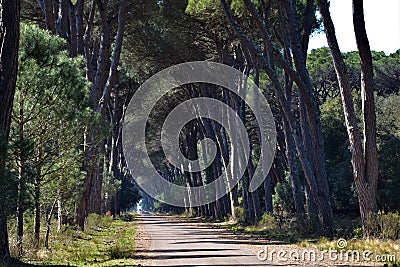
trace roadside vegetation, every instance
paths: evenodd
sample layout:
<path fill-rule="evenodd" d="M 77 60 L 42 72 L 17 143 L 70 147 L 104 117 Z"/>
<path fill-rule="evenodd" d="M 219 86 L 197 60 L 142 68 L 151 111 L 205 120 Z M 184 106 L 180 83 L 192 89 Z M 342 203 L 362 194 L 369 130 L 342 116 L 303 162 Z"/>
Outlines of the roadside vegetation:
<path fill-rule="evenodd" d="M 29 266 L 29 264 L 44 266 L 49 265 L 74 266 L 133 266 L 135 262 L 135 247 L 136 225 L 134 215 L 128 213 L 115 220 L 108 216 L 101 217 L 96 214 L 92 214 L 87 218 L 85 231 L 81 231 L 79 228 L 71 226 L 63 226 L 58 232 L 55 220 L 51 225 L 49 243 L 47 249 L 43 247 L 39 249 L 35 248 L 33 235 L 30 233 L 32 229 L 32 225 L 26 225 L 26 240 L 24 249 L 24 253 L 19 259 L 20 262 L 12 263 L 6 266 Z M 15 242 L 10 244 L 12 256 L 17 254 Z M 14 240 L 15 235 L 15 231 L 10 231 L 11 240 Z M 10 229 L 15 229 L 14 222 L 10 222 Z"/>

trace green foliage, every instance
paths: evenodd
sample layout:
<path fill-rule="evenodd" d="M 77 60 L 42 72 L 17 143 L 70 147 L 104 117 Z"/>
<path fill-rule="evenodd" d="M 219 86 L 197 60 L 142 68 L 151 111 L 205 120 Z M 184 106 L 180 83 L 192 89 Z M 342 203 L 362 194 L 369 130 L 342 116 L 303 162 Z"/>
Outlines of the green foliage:
<path fill-rule="evenodd" d="M 326 156 L 326 165 L 332 204 L 334 209 L 348 209 L 357 210 L 358 204 L 354 186 L 351 162 L 351 156 L 346 128 L 344 122 L 344 118 L 342 105 L 340 97 L 328 98 L 325 103 L 321 105 L 321 120 L 323 131 Z M 400 105 L 400 96 L 396 94 L 385 96 L 377 96 L 376 101 L 377 123 L 377 139 L 379 162 L 378 204 L 382 210 L 391 211 L 399 210 L 400 208 L 396 191 L 400 184 L 400 167 L 397 163 L 399 157 L 400 145 L 400 121 L 398 116 L 392 116 L 399 113 L 398 108 Z M 360 97 L 354 92 L 355 105 L 357 113 L 360 114 Z"/>
<path fill-rule="evenodd" d="M 359 228 L 355 228 L 353 231 L 353 237 L 356 238 L 362 238 L 364 234 L 363 233 L 363 228 L 361 227 L 357 227 Z"/>
<path fill-rule="evenodd" d="M 135 181 L 130 177 L 132 176 L 128 175 L 121 181 L 121 189 L 119 192 L 119 196 L 122 210 L 129 210 L 135 206 L 135 204 L 139 202 L 139 201 L 142 197 L 140 193 L 137 185 Z"/>
<path fill-rule="evenodd" d="M 108 172 L 103 172 L 102 187 L 102 199 L 109 199 L 110 197 L 115 195 L 121 188 L 121 184 L 122 184 L 121 180 L 116 179 L 113 174 L 107 171 Z"/>
<path fill-rule="evenodd" d="M 275 217 L 270 214 L 264 213 L 258 223 L 258 225 L 262 227 L 267 230 L 279 229 L 278 228 L 278 223 L 275 218 Z"/>
<path fill-rule="evenodd" d="M 97 214 L 93 213 L 91 215 L 90 213 L 86 220 L 86 228 L 90 230 L 96 230 L 100 228 L 109 228 L 112 222 L 112 218 L 108 216 L 101 216 Z"/>
<path fill-rule="evenodd" d="M 61 266 L 131 266 L 135 265 L 135 249 L 134 249 L 136 234 L 136 222 L 127 222 L 120 220 L 111 220 L 110 218 L 90 215 L 92 222 L 92 227 L 83 232 L 76 228 L 69 226 L 63 226 L 61 231 L 57 231 L 55 220 L 51 224 L 51 237 L 49 245 L 49 250 L 43 248 L 33 249 L 24 257 L 21 260 L 25 262 L 35 263 L 35 265 L 44 266 L 50 265 Z M 33 236 L 32 227 L 32 218 L 29 218 L 30 223 L 26 225 L 25 238 L 27 248 L 33 247 L 33 242 L 31 242 Z M 15 239 L 14 232 L 11 232 L 13 241 Z M 94 224 L 98 221 L 98 225 Z"/>
<path fill-rule="evenodd" d="M 240 207 L 235 207 L 234 210 L 236 218 L 237 223 L 240 225 L 245 225 L 246 223 L 246 212 L 244 208 Z"/>
<path fill-rule="evenodd" d="M 376 238 L 396 240 L 400 239 L 400 216 L 398 212 L 392 213 L 391 212 L 387 213 L 383 213 L 379 212 L 378 214 L 369 214 L 367 218 L 365 227 L 369 229 L 369 234 L 370 232 L 371 237 L 376 237 Z"/>
<path fill-rule="evenodd" d="M 351 154 L 349 148 L 349 144 L 347 132 L 344 120 L 344 116 L 342 104 L 340 96 L 333 98 L 328 98 L 325 103 L 321 105 L 321 120 L 326 156 L 326 165 L 328 180 L 330 188 L 331 199 L 332 205 L 334 209 L 357 209 L 358 205 L 354 190 L 352 169 L 351 162 Z M 358 97 L 354 94 L 356 101 Z"/>
<path fill-rule="evenodd" d="M 400 100 L 400 94 L 393 94 L 393 95 L 377 97 L 377 124 L 378 134 L 377 143 L 378 147 L 379 167 L 378 199 L 381 208 L 386 211 L 400 211 L 400 204 L 398 200 L 398 189 L 400 186 L 400 166 L 397 161 L 400 157 L 400 118 L 394 114 L 399 114 Z"/>
<path fill-rule="evenodd" d="M 319 95 L 321 106 L 321 121 L 323 132 L 326 157 L 326 166 L 333 209 L 348 209 L 357 210 L 357 200 L 354 188 L 351 160 L 351 154 L 349 150 L 349 142 L 345 125 L 342 104 L 335 72 L 333 67 L 330 53 L 328 48 L 320 48 L 312 51 L 308 58 L 307 63 L 314 89 Z M 372 52 L 374 62 L 377 96 L 376 101 L 377 123 L 377 135 L 379 162 L 379 172 L 378 201 L 381 209 L 388 210 L 400 210 L 395 190 L 400 186 L 400 168 L 397 162 L 400 149 L 400 124 L 398 116 L 392 116 L 399 113 L 400 99 L 396 93 L 399 89 L 400 67 L 398 53 L 386 56 L 383 52 Z M 358 52 L 351 52 L 343 54 L 350 75 L 351 85 L 354 89 L 353 93 L 356 115 L 357 113 L 361 122 L 360 76 L 360 66 Z"/>
<path fill-rule="evenodd" d="M 10 136 L 10 147 L 7 165 L 20 179 L 20 183 L 26 185 L 26 190 L 21 192 L 24 202 L 20 207 L 24 212 L 33 210 L 34 194 L 39 196 L 38 203 L 42 211 L 51 209 L 57 199 L 62 200 L 62 208 L 64 219 L 70 219 L 75 209 L 75 202 L 79 195 L 82 188 L 81 184 L 83 176 L 82 167 L 83 155 L 80 147 L 83 141 L 84 132 L 99 122 L 98 116 L 91 110 L 88 97 L 90 84 L 85 77 L 85 65 L 82 57 L 70 58 L 66 49 L 66 42 L 35 25 L 21 24 L 21 31 L 19 51 L 19 64 L 12 116 L 12 120 Z M 15 192 L 18 187 L 14 184 Z"/>
<path fill-rule="evenodd" d="M 292 195 L 292 190 L 289 181 L 290 174 L 287 171 L 285 174 L 285 178 L 281 181 L 278 182 L 275 187 L 275 193 L 273 196 L 273 201 L 274 209 L 280 213 L 287 212 L 287 213 L 291 213 L 294 209 L 294 201 Z"/>
<path fill-rule="evenodd" d="M 329 48 L 325 47 L 323 48 L 313 49 L 307 58 L 307 66 L 314 90 L 317 94 L 321 103 L 323 103 L 329 98 L 333 98 L 339 95 L 339 87 Z M 372 55 L 374 66 L 376 88 L 375 91 L 380 95 L 388 95 L 399 92 L 400 88 L 400 63 L 399 50 L 395 53 L 386 56 L 383 52 L 378 52 L 372 51 Z M 355 90 L 359 92 L 361 87 L 360 68 L 360 61 L 358 53 L 354 51 L 352 52 L 344 53 L 343 57 L 348 69 L 351 87 Z"/>
<path fill-rule="evenodd" d="M 186 12 L 190 14 L 200 14 L 215 15 L 220 9 L 220 5 L 219 1 L 213 0 L 189 0 L 187 5 Z"/>

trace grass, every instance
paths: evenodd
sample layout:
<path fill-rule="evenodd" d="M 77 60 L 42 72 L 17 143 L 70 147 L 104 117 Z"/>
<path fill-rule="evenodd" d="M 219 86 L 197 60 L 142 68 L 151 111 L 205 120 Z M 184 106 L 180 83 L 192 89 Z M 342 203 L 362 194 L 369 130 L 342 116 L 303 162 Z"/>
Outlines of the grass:
<path fill-rule="evenodd" d="M 88 219 L 86 230 L 82 231 L 72 227 L 66 227 L 58 232 L 54 229 L 52 232 L 50 239 L 49 249 L 42 248 L 38 250 L 27 252 L 20 260 L 28 264 L 43 265 L 85 266 L 136 266 L 134 261 L 135 253 L 135 245 L 136 225 L 135 221 L 113 220 L 107 217 L 101 217 L 97 215 L 91 215 Z"/>
<path fill-rule="evenodd" d="M 314 239 L 318 237 L 317 235 L 308 233 L 301 233 L 297 228 L 293 226 L 293 221 L 288 219 L 284 220 L 279 220 L 279 219 L 267 214 L 264 214 L 257 223 L 250 225 L 245 225 L 238 223 L 234 221 L 228 221 L 219 225 L 223 227 L 232 232 L 236 234 L 236 233 L 259 237 L 265 239 L 273 241 L 278 241 L 289 244 L 298 242 L 305 239 Z"/>
<path fill-rule="evenodd" d="M 225 228 L 235 234 L 242 234 L 261 237 L 265 239 L 279 241 L 283 243 L 293 243 L 297 241 L 300 237 L 298 234 L 287 230 L 288 229 L 281 229 L 277 228 L 271 229 L 267 227 L 263 226 L 255 225 L 247 226 L 233 225 L 229 225 L 225 227 Z"/>
<path fill-rule="evenodd" d="M 377 239 L 369 239 L 363 238 L 346 240 L 343 245 L 343 239 L 332 239 L 322 238 L 314 243 L 303 241 L 297 244 L 303 247 L 312 247 L 316 248 L 320 250 L 335 250 L 354 251 L 358 251 L 362 257 L 364 252 L 365 254 L 371 262 L 375 262 L 400 263 L 400 242 L 398 241 Z"/>
<path fill-rule="evenodd" d="M 304 247 L 316 248 L 322 251 L 328 251 L 333 250 L 342 251 L 358 251 L 362 257 L 364 251 L 368 261 L 378 263 L 393 263 L 400 264 L 400 240 L 383 239 L 373 238 L 368 239 L 360 237 L 360 233 L 357 234 L 354 229 L 359 230 L 357 222 L 346 217 L 340 217 L 336 222 L 337 228 L 335 232 L 335 238 L 327 238 L 316 233 L 304 232 L 300 232 L 289 223 L 285 221 L 282 226 L 278 224 L 269 216 L 264 217 L 254 225 L 241 225 L 234 222 L 224 222 L 217 225 L 226 229 L 236 234 L 243 234 L 258 237 L 272 241 L 279 241 L 286 244 L 292 244 Z M 342 235 L 346 238 L 344 248 L 342 243 L 338 243 Z"/>

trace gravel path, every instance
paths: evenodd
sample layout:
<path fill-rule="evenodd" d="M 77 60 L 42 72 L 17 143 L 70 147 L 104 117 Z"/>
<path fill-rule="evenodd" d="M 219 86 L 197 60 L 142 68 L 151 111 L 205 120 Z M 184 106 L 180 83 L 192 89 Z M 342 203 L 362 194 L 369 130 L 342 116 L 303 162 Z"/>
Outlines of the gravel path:
<path fill-rule="evenodd" d="M 142 215 L 138 217 L 140 224 L 145 225 L 145 230 L 151 235 L 152 241 L 150 252 L 146 255 L 142 255 L 148 262 L 152 266 L 175 266 L 179 267 L 200 266 L 208 266 L 212 267 L 221 266 L 279 266 L 271 264 L 267 261 L 260 261 L 254 252 L 243 247 L 242 243 L 228 238 L 224 238 L 224 235 L 230 235 L 223 230 L 210 228 L 206 224 L 193 223 L 177 220 L 172 220 L 163 216 L 149 215 Z"/>

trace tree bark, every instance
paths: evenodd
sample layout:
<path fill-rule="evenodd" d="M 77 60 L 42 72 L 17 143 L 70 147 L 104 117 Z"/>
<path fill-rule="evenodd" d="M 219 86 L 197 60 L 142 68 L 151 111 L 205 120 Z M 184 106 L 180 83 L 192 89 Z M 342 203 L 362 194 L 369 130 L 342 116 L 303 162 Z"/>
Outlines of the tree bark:
<path fill-rule="evenodd" d="M 285 138 L 286 152 L 286 157 L 288 162 L 289 176 L 295 208 L 298 219 L 305 213 L 303 196 L 299 176 L 299 172 L 296 160 L 295 150 L 295 146 L 293 138 L 288 128 L 287 122 L 285 118 L 283 118 L 283 129 Z"/>
<path fill-rule="evenodd" d="M 24 105 L 24 99 L 21 99 L 19 104 L 18 123 L 18 144 L 19 146 L 17 152 L 18 178 L 18 189 L 17 202 L 16 213 L 17 227 L 16 244 L 19 258 L 23 253 L 23 236 L 24 214 L 24 203 L 26 184 L 26 154 L 24 142 L 24 125 L 25 121 L 23 109 Z"/>
<path fill-rule="evenodd" d="M 361 216 L 365 226 L 365 222 L 370 213 L 374 213 L 377 212 L 377 195 L 378 173 L 378 160 L 376 140 L 376 119 L 374 95 L 375 82 L 374 78 L 372 57 L 369 42 L 366 31 L 364 17 L 363 0 L 353 0 L 353 21 L 354 29 L 361 66 L 361 89 L 362 101 L 363 123 L 364 141 L 363 145 L 364 151 L 365 177 L 364 180 L 358 179 L 355 181 L 357 189 L 359 193 L 359 199 Z M 367 235 L 369 235 L 369 229 L 367 229 Z"/>
<path fill-rule="evenodd" d="M 0 56 L 0 126 L 0 145 L 3 149 L 7 147 L 10 128 L 12 107 L 14 97 L 16 82 L 18 62 L 19 33 L 20 11 L 20 0 L 0 0 Z M 9 259 L 10 255 L 8 240 L 7 221 L 7 217 L 8 213 L 5 205 L 0 205 L 0 262 Z M 0 153 L 0 172 L 2 182 L 7 183 L 8 182 L 4 172 L 6 153 L 6 149 Z M 4 191 L 5 186 L 0 186 L 0 194 L 5 195 Z"/>
<path fill-rule="evenodd" d="M 78 55 L 84 55 L 84 19 L 83 21 L 84 13 L 84 0 L 77 0 L 76 5 L 76 15 L 75 13 L 76 19 L 75 17 L 76 25 L 76 31 L 77 47 L 77 51 Z"/>
<path fill-rule="evenodd" d="M 49 240 L 50 232 L 51 218 L 53 214 L 55 206 L 56 206 L 57 200 L 58 199 L 55 199 L 52 205 L 48 215 L 46 217 L 46 229 L 45 240 L 44 245 L 46 249 L 49 249 Z"/>
<path fill-rule="evenodd" d="M 71 1 L 69 0 L 59 0 L 58 5 L 58 15 L 57 19 L 55 23 L 56 29 L 56 34 L 59 36 L 67 40 L 67 44 L 71 41 L 66 39 L 68 39 L 68 28 L 69 30 L 68 24 L 69 26 L 68 15 L 69 5 L 68 1 Z"/>
<path fill-rule="evenodd" d="M 110 95 L 112 90 L 116 83 L 117 79 L 117 69 L 119 65 L 122 48 L 124 34 L 125 30 L 127 9 L 126 4 L 126 0 L 121 0 L 120 2 L 118 18 L 118 27 L 113 54 L 111 65 L 109 69 L 107 81 L 104 87 L 99 105 L 98 110 L 104 118 L 107 105 L 110 100 Z"/>
<path fill-rule="evenodd" d="M 49 31 L 54 34 L 56 33 L 55 23 L 54 18 L 53 5 L 52 0 L 43 0 L 43 4 L 45 16 L 46 26 Z"/>
<path fill-rule="evenodd" d="M 41 218 L 40 199 L 40 182 L 37 178 L 34 184 L 34 238 L 36 243 L 36 247 L 39 247 L 40 238 Z"/>
<path fill-rule="evenodd" d="M 353 175 L 358 195 L 360 209 L 363 226 L 366 227 L 365 220 L 369 213 L 374 213 L 377 209 L 376 198 L 378 174 L 378 164 L 376 146 L 376 124 L 374 98 L 373 91 L 374 85 L 371 53 L 368 40 L 365 29 L 362 1 L 353 1 L 353 8 L 354 26 L 359 53 L 361 61 L 362 73 L 362 99 L 363 113 L 364 135 L 364 148 L 363 150 L 362 136 L 357 123 L 357 117 L 355 113 L 350 81 L 346 65 L 341 54 L 337 40 L 334 25 L 330 15 L 328 3 L 326 0 L 318 0 L 318 4 L 325 28 L 327 40 L 332 55 L 333 61 L 339 84 L 342 101 L 352 157 Z M 366 232 L 368 236 L 368 228 Z"/>
<path fill-rule="evenodd" d="M 41 175 L 41 170 L 43 159 L 43 153 L 41 145 L 39 145 L 38 150 L 37 158 L 36 171 L 36 175 L 34 183 L 34 237 L 36 244 L 34 244 L 38 247 L 39 247 L 40 239 L 41 217 L 40 199 L 41 189 L 42 176 Z"/>
<path fill-rule="evenodd" d="M 63 208 L 61 196 L 60 195 L 57 201 L 57 231 L 60 231 L 63 224 Z"/>
<path fill-rule="evenodd" d="M 70 46 L 69 51 L 70 49 L 70 56 L 75 58 L 78 54 L 78 50 L 77 46 L 78 46 L 77 40 L 78 42 L 77 30 L 76 11 L 76 3 L 75 5 L 69 0 L 68 3 L 68 8 L 69 28 L 69 32 Z"/>

